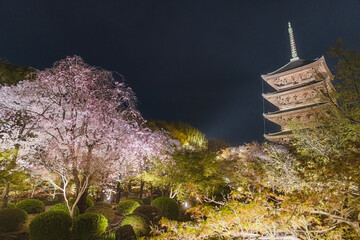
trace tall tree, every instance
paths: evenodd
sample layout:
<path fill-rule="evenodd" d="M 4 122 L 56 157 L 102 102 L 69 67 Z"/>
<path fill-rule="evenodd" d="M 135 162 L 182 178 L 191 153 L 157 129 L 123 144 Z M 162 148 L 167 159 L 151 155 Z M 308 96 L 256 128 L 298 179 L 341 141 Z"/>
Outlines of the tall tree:
<path fill-rule="evenodd" d="M 63 191 L 64 198 L 72 216 L 75 205 L 80 201 L 85 203 L 85 199 L 90 182 L 97 175 L 101 176 L 104 181 L 115 181 L 120 174 L 124 176 L 135 173 L 140 167 L 142 157 L 158 157 L 164 150 L 166 138 L 160 131 L 151 131 L 142 125 L 144 121 L 135 106 L 136 99 L 133 91 L 122 82 L 115 81 L 111 72 L 89 66 L 79 57 L 69 57 L 54 64 L 52 68 L 37 72 L 34 81 L 24 81 L 14 86 L 1 88 L 0 97 L 3 101 L 2 108 L 6 110 L 17 111 L 22 110 L 28 113 L 36 126 L 32 129 L 38 144 L 28 146 L 34 151 L 31 157 L 22 155 L 29 167 L 36 173 L 40 172 L 59 189 Z M 75 182 L 77 195 L 73 207 L 68 204 L 66 192 L 70 179 Z M 53 176 L 60 177 L 62 182 L 60 186 L 53 180 Z M 80 208 L 85 204 L 79 204 Z"/>
<path fill-rule="evenodd" d="M 146 124 L 152 129 L 159 130 L 163 130 L 167 131 L 172 139 L 178 141 L 182 147 L 183 147 L 195 150 L 196 149 L 205 149 L 207 146 L 207 140 L 204 133 L 203 133 L 198 129 L 186 123 L 180 122 L 168 122 L 159 120 L 157 121 L 150 121 Z"/>
<path fill-rule="evenodd" d="M 341 223 L 349 226 L 360 234 L 359 220 L 358 216 L 360 200 L 359 196 L 360 192 L 360 98 L 359 90 L 360 82 L 360 56 L 356 51 L 344 49 L 341 41 L 336 48 L 331 48 L 330 54 L 338 58 L 338 63 L 336 67 L 335 80 L 336 92 L 325 93 L 325 97 L 332 103 L 333 107 L 324 114 L 317 115 L 320 123 L 317 127 L 311 127 L 303 129 L 295 127 L 293 129 L 295 138 L 292 145 L 300 164 L 299 169 L 308 182 L 317 183 L 315 188 L 318 196 L 324 196 L 321 202 L 328 202 L 328 204 L 320 204 L 312 203 L 313 208 L 312 212 L 320 214 L 331 219 L 334 226 Z M 342 199 L 335 204 L 330 205 L 330 199 Z"/>
<path fill-rule="evenodd" d="M 31 67 L 16 66 L 7 61 L 0 61 L 0 85 L 12 85 L 29 78 L 29 76 L 33 71 L 34 73 L 34 69 L 30 68 Z"/>

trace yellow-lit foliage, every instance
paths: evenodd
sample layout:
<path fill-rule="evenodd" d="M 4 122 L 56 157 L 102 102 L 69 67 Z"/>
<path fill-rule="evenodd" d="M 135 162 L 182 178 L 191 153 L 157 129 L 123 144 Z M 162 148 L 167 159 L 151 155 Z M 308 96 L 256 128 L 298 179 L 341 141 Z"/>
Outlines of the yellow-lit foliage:
<path fill-rule="evenodd" d="M 187 147 L 191 149 L 202 149 L 207 147 L 207 141 L 204 133 L 203 133 L 198 129 L 186 123 L 180 122 L 153 121 L 150 121 L 147 123 L 150 128 L 160 130 L 162 129 L 168 132 L 169 132 L 171 138 L 172 138 L 180 142 L 180 143 L 183 147 Z"/>

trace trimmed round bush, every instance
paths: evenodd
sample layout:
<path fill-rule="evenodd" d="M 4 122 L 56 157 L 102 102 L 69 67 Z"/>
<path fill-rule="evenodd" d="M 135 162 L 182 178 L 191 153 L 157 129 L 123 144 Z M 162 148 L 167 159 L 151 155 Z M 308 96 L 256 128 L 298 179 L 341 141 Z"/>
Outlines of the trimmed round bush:
<path fill-rule="evenodd" d="M 8 203 L 7 206 L 8 209 L 15 209 L 16 208 L 16 204 L 14 203 Z"/>
<path fill-rule="evenodd" d="M 91 198 L 87 197 L 86 200 L 86 204 L 85 209 L 89 208 L 90 207 L 94 206 L 94 203 Z M 72 205 L 74 204 L 75 200 L 74 198 L 73 198 L 69 200 L 69 205 L 73 206 Z"/>
<path fill-rule="evenodd" d="M 85 213 L 75 218 L 72 231 L 74 239 L 79 240 L 84 240 L 95 239 L 99 237 L 103 234 L 104 234 L 108 225 L 108 221 L 107 220 L 102 214 L 89 212 L 90 213 Z"/>
<path fill-rule="evenodd" d="M 135 209 L 133 213 L 136 214 L 142 214 L 146 216 L 152 223 L 156 223 L 161 219 L 162 215 L 162 213 L 160 209 L 154 206 L 144 205 L 143 206 L 139 206 L 139 207 Z"/>
<path fill-rule="evenodd" d="M 12 232 L 16 231 L 21 230 L 26 223 L 27 219 L 28 219 L 28 215 L 24 210 L 20 209 L 13 209 L 8 208 L 0 210 L 0 233 Z"/>
<path fill-rule="evenodd" d="M 140 206 L 140 205 L 137 201 L 133 200 L 126 200 L 119 202 L 119 204 L 117 206 L 117 213 L 120 215 L 125 216 L 133 213 L 133 212 L 136 208 Z"/>
<path fill-rule="evenodd" d="M 165 217 L 171 220 L 177 220 L 179 216 L 179 208 L 177 203 L 174 199 L 167 197 L 160 197 L 155 199 L 151 202 L 151 206 L 154 206 L 160 209 L 164 217 Z"/>
<path fill-rule="evenodd" d="M 131 225 L 135 233 L 137 238 L 148 235 L 150 231 L 150 227 L 149 225 L 150 223 L 146 216 L 138 214 L 132 214 L 125 216 L 125 217 L 121 222 L 120 226 Z"/>
<path fill-rule="evenodd" d="M 86 209 L 85 213 L 90 212 L 99 213 L 103 215 L 109 221 L 113 220 L 115 217 L 115 212 L 110 204 L 104 203 L 106 204 L 96 204 L 93 206 L 87 209 Z"/>
<path fill-rule="evenodd" d="M 32 240 L 62 240 L 67 239 L 70 233 L 70 229 L 72 225 L 72 220 L 69 214 L 63 212 L 57 211 L 52 211 L 48 212 L 42 213 L 35 217 L 30 224 L 29 228 L 30 238 Z"/>
<path fill-rule="evenodd" d="M 60 203 L 56 204 L 49 209 L 49 211 L 58 211 L 63 212 L 67 214 L 69 214 L 69 211 L 65 203 Z M 79 210 L 77 206 L 75 206 L 74 210 L 73 217 L 75 217 L 79 215 Z"/>
<path fill-rule="evenodd" d="M 137 201 L 140 205 L 144 205 L 144 203 L 141 199 L 135 198 L 131 198 L 127 199 L 130 200 Z"/>
<path fill-rule="evenodd" d="M 22 209 L 23 210 L 27 212 L 28 214 L 41 213 L 45 211 L 45 204 L 41 201 L 37 199 L 26 199 L 21 201 L 16 204 L 16 208 Z"/>
<path fill-rule="evenodd" d="M 131 225 L 123 225 L 125 226 L 120 226 L 117 230 L 115 234 L 116 240 L 137 240 L 136 235 Z"/>

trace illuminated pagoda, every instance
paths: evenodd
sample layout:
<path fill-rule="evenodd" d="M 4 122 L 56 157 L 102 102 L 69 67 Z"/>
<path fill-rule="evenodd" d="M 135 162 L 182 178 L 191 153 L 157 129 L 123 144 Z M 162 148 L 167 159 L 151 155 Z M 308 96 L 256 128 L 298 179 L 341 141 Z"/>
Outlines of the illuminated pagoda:
<path fill-rule="evenodd" d="M 333 90 L 334 88 L 331 82 L 334 78 L 327 66 L 324 56 L 320 58 L 309 60 L 300 59 L 297 54 L 293 31 L 289 21 L 288 26 L 292 58 L 287 64 L 275 71 L 261 76 L 261 78 L 277 91 L 269 93 L 263 93 L 262 97 L 279 109 L 276 111 L 262 114 L 266 119 L 280 126 L 281 131 L 264 135 L 267 140 L 275 142 L 285 142 L 291 139 L 292 135 L 289 123 L 290 121 L 299 122 L 303 125 L 315 124 L 315 114 L 323 110 L 328 107 L 330 103 L 323 98 L 321 92 L 326 91 Z"/>

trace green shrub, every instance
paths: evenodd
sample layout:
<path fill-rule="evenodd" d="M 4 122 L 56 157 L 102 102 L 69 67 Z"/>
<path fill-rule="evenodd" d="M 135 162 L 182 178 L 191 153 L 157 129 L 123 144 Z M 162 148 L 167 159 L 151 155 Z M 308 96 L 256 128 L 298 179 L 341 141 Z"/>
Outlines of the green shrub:
<path fill-rule="evenodd" d="M 112 205 L 109 203 L 105 203 L 107 202 L 99 201 L 101 202 L 96 202 L 95 201 L 94 206 L 99 206 L 99 205 L 103 206 L 107 206 L 111 208 L 112 208 Z"/>
<path fill-rule="evenodd" d="M 96 204 L 93 206 L 85 210 L 86 213 L 89 212 L 99 213 L 106 217 L 107 220 L 110 221 L 114 219 L 115 217 L 115 212 L 110 204 L 104 203 L 106 204 Z"/>
<path fill-rule="evenodd" d="M 99 240 L 116 240 L 116 237 L 115 232 L 106 232 L 105 234 L 101 236 L 102 237 L 97 239 Z"/>
<path fill-rule="evenodd" d="M 143 206 L 139 206 L 139 207 L 135 209 L 133 213 L 136 214 L 142 214 L 146 216 L 152 223 L 156 223 L 161 219 L 162 215 L 162 213 L 160 209 L 154 206 L 144 205 Z"/>
<path fill-rule="evenodd" d="M 136 235 L 132 226 L 130 225 L 123 225 L 118 228 L 115 234 L 116 238 L 116 240 L 137 240 Z"/>
<path fill-rule="evenodd" d="M 15 209 L 16 208 L 16 204 L 14 203 L 8 203 L 7 206 L 8 209 Z"/>
<path fill-rule="evenodd" d="M 6 208 L 8 209 L 4 209 L 0 210 L 0 231 L 1 233 L 10 232 L 21 230 L 24 225 L 25 225 L 28 218 L 28 215 L 24 210 L 20 209 L 12 209 Z"/>
<path fill-rule="evenodd" d="M 177 220 L 179 216 L 179 208 L 177 203 L 174 199 L 166 197 L 161 197 L 154 199 L 151 204 L 151 206 L 154 206 L 158 208 L 162 211 L 163 216 L 166 217 L 171 220 Z"/>
<path fill-rule="evenodd" d="M 119 202 L 119 204 L 117 206 L 117 211 L 119 215 L 125 216 L 131 214 L 136 208 L 140 206 L 140 205 L 137 201 L 133 200 L 126 200 Z"/>
<path fill-rule="evenodd" d="M 66 205 L 66 203 L 59 203 L 57 204 L 56 204 L 49 209 L 49 211 L 58 211 L 63 212 L 67 214 L 69 214 L 69 211 Z M 79 214 L 79 210 L 77 206 L 75 206 L 74 210 L 73 217 L 77 217 Z"/>
<path fill-rule="evenodd" d="M 63 212 L 57 211 L 51 211 L 40 214 L 34 218 L 29 227 L 30 239 L 33 240 L 60 240 L 67 239 L 70 233 L 70 229 L 72 225 L 72 220 L 69 214 Z"/>
<path fill-rule="evenodd" d="M 47 197 L 40 199 L 39 200 L 43 201 L 46 207 L 47 206 L 54 205 L 54 204 L 61 203 L 61 202 L 63 198 L 61 198 L 57 196 L 53 197 L 54 196 L 47 196 Z"/>
<path fill-rule="evenodd" d="M 131 225 L 137 237 L 137 238 L 148 235 L 150 231 L 150 227 L 149 225 L 150 223 L 146 216 L 138 214 L 132 214 L 125 216 L 125 217 L 121 222 L 120 226 L 129 225 Z"/>
<path fill-rule="evenodd" d="M 23 210 L 27 212 L 28 214 L 41 213 L 45 211 L 45 205 L 42 201 L 35 199 L 26 199 L 21 201 L 16 204 L 16 208 L 22 209 Z"/>
<path fill-rule="evenodd" d="M 95 239 L 105 233 L 106 229 L 108 225 L 108 221 L 107 220 L 102 214 L 89 212 L 90 213 L 85 213 L 81 215 L 74 219 L 73 230 L 72 230 L 74 238 L 74 239 L 79 240 L 84 240 Z"/>
<path fill-rule="evenodd" d="M 94 206 L 94 203 L 91 198 L 87 197 L 86 200 L 86 204 L 85 209 L 89 208 L 90 207 Z M 73 198 L 69 200 L 69 205 L 73 206 L 72 205 L 74 204 L 75 200 L 74 198 Z"/>
<path fill-rule="evenodd" d="M 144 205 L 144 203 L 141 199 L 135 198 L 130 198 L 127 200 L 132 200 L 137 202 L 141 205 Z"/>

